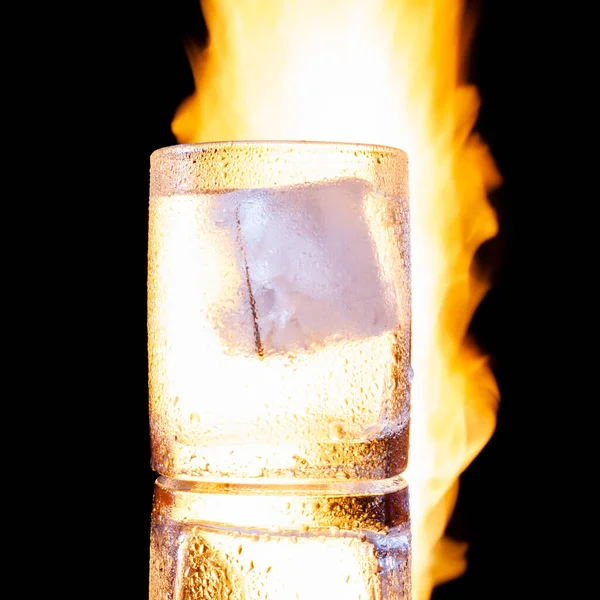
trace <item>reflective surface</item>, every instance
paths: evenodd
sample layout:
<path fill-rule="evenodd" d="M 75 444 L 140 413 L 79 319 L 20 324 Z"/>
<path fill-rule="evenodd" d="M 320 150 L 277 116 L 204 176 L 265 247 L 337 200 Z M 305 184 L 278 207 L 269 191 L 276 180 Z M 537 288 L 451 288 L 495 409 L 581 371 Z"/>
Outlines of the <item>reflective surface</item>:
<path fill-rule="evenodd" d="M 202 599 L 221 600 L 273 598 L 280 600 L 407 600 L 411 598 L 411 543 L 407 486 L 401 478 L 388 481 L 369 492 L 357 485 L 278 487 L 187 484 L 161 477 L 157 480 L 152 518 L 150 600 L 198 600 Z"/>

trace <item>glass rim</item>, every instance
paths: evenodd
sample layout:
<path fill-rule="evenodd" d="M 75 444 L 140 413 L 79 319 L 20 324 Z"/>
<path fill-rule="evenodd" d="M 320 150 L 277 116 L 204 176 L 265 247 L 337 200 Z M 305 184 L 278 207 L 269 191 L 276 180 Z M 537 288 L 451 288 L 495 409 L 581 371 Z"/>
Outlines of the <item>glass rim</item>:
<path fill-rule="evenodd" d="M 294 148 L 319 148 L 323 149 L 330 148 L 336 148 L 348 151 L 352 150 L 371 153 L 381 153 L 403 155 L 407 160 L 408 156 L 406 151 L 398 147 L 388 145 L 357 142 L 345 142 L 310 140 L 297 140 L 275 139 L 266 140 L 252 139 L 245 140 L 223 140 L 175 144 L 157 148 L 152 152 L 150 156 L 181 154 L 190 153 L 230 147 L 239 147 Z"/>

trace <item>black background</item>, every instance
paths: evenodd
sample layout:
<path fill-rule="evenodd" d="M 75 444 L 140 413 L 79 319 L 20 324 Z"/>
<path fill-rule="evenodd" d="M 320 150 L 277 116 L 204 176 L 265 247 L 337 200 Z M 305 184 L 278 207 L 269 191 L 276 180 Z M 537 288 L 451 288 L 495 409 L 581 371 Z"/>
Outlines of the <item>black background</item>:
<path fill-rule="evenodd" d="M 42 156 L 47 167 L 36 172 L 42 193 L 38 222 L 40 243 L 34 259 L 35 291 L 48 299 L 28 312 L 33 336 L 43 333 L 35 354 L 29 346 L 22 354 L 42 365 L 37 376 L 28 375 L 24 383 L 42 387 L 36 419 L 49 437 L 41 456 L 51 472 L 42 497 L 45 546 L 39 562 L 57 562 L 52 575 L 77 597 L 147 599 L 150 512 L 155 475 L 150 469 L 147 399 L 146 324 L 147 212 L 150 152 L 176 142 L 169 129 L 174 110 L 194 88 L 183 43 L 188 36 L 200 41 L 206 33 L 197 0 L 152 0 L 77 11 L 63 9 L 71 20 L 59 28 L 42 25 L 44 36 L 23 35 L 23 79 L 28 79 L 32 93 L 9 94 L 25 107 L 32 132 L 18 163 L 29 167 L 18 182 L 34 183 L 30 162 Z M 481 15 L 471 52 L 471 79 L 480 90 L 482 104 L 477 128 L 489 144 L 504 182 L 490 197 L 501 225 L 497 238 L 480 250 L 480 260 L 493 272 L 493 287 L 475 314 L 472 330 L 490 357 L 501 395 L 496 432 L 460 479 L 460 495 L 449 530 L 470 543 L 467 571 L 462 577 L 435 590 L 433 600 L 516 598 L 580 598 L 576 593 L 563 595 L 565 560 L 572 549 L 556 539 L 565 522 L 560 480 L 541 473 L 558 464 L 561 422 L 545 435 L 561 383 L 546 361 L 556 357 L 545 329 L 552 294 L 545 279 L 547 263 L 559 261 L 558 253 L 543 234 L 551 200 L 559 186 L 545 129 L 557 105 L 554 93 L 568 66 L 549 58 L 557 30 L 547 25 L 548 11 L 510 1 L 480 1 Z M 555 329 L 564 325 L 564 319 L 554 318 Z M 36 49 L 31 61 L 25 47 Z"/>

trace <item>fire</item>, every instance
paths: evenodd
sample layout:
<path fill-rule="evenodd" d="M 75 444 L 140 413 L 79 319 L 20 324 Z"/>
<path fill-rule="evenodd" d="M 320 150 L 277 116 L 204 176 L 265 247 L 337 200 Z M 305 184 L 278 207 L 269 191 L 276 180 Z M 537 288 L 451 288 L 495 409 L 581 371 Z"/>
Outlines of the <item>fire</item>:
<path fill-rule="evenodd" d="M 487 192 L 501 180 L 485 143 L 472 132 L 479 107 L 478 89 L 461 80 L 461 68 L 466 55 L 464 5 L 458 0 L 259 0 L 208 0 L 201 2 L 210 38 L 206 48 L 188 47 L 197 92 L 182 102 L 171 125 L 179 143 L 227 140 L 267 140 L 271 139 L 358 142 L 396 146 L 408 152 L 410 169 L 413 290 L 413 369 L 411 445 L 407 479 L 410 485 L 413 546 L 412 580 L 414 600 L 427 600 L 436 584 L 459 576 L 466 569 L 465 547 L 443 536 L 457 496 L 459 476 L 490 438 L 496 423 L 498 389 L 486 359 L 467 337 L 468 324 L 490 284 L 472 269 L 475 250 L 498 231 L 495 215 L 487 201 Z"/>

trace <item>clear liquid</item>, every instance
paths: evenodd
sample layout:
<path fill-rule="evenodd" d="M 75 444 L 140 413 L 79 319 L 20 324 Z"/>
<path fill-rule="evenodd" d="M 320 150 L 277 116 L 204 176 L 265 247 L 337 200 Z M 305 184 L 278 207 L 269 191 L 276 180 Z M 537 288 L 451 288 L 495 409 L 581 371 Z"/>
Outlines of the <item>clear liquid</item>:
<path fill-rule="evenodd" d="M 221 197 L 208 195 L 162 196 L 150 199 L 149 306 L 150 413 L 153 469 L 166 476 L 208 480 L 273 479 L 383 479 L 402 472 L 407 465 L 410 403 L 410 303 L 407 247 L 401 234 L 408 217 L 396 200 L 372 192 L 359 199 L 359 209 L 345 216 L 354 235 L 338 241 L 337 230 L 321 226 L 308 250 L 324 245 L 314 263 L 304 262 L 282 282 L 286 261 L 293 265 L 293 255 L 271 265 L 268 247 L 276 254 L 291 252 L 282 240 L 268 240 L 267 251 L 244 241 L 241 248 L 239 235 L 223 224 L 222 210 L 215 209 Z M 340 262 L 353 251 L 361 268 Z M 346 271 L 340 275 L 330 266 L 337 260 Z M 373 299 L 364 290 L 364 282 L 373 284 Z M 352 238 L 363 236 L 361 245 L 351 246 Z M 283 309 L 297 311 L 293 321 Z M 331 279 L 333 289 L 322 291 Z M 306 299 L 312 286 L 315 297 Z M 291 233 L 301 226 L 294 222 Z"/>

